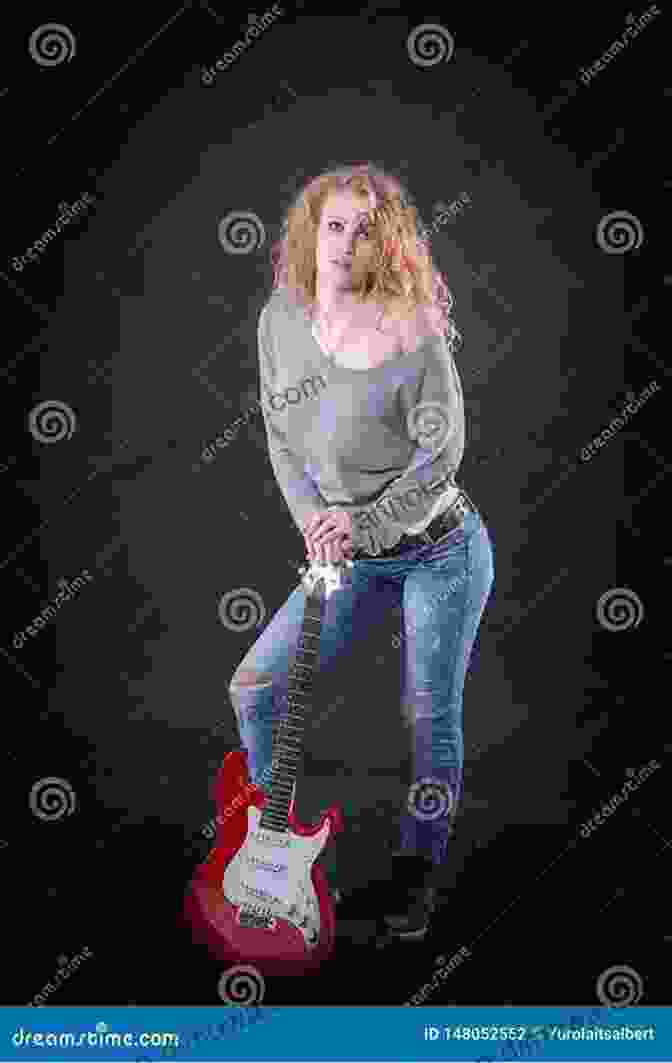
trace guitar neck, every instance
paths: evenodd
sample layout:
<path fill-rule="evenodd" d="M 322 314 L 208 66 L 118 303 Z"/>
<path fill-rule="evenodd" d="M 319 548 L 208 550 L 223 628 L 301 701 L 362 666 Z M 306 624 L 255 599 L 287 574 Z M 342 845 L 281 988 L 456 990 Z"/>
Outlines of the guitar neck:
<path fill-rule="evenodd" d="M 276 832 L 285 832 L 288 828 L 288 815 L 303 751 L 306 715 L 312 706 L 314 677 L 318 659 L 326 599 L 323 586 L 306 596 L 303 622 L 297 645 L 296 656 L 289 675 L 288 696 L 288 717 L 280 722 L 273 745 L 271 779 L 267 797 L 260 820 L 260 828 Z"/>

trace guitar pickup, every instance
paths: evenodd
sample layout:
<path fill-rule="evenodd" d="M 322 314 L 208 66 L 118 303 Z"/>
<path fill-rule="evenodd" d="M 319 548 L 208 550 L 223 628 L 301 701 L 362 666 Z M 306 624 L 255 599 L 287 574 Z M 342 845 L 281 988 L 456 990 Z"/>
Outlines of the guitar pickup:
<path fill-rule="evenodd" d="M 282 900 L 265 891 L 251 887 L 245 883 L 242 883 L 244 891 L 249 894 L 267 903 L 283 903 Z"/>
<path fill-rule="evenodd" d="M 245 929 L 275 930 L 277 925 L 275 918 L 270 915 L 239 909 L 237 919 L 238 924 Z"/>

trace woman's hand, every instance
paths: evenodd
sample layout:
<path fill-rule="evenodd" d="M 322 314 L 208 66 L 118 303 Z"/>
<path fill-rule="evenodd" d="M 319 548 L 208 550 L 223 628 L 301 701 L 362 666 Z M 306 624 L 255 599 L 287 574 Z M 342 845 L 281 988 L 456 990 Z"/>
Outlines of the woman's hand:
<path fill-rule="evenodd" d="M 323 563 L 339 563 L 343 560 L 351 558 L 353 553 L 353 532 L 352 519 L 348 511 L 338 510 L 327 512 L 317 512 L 305 520 L 302 527 L 309 561 Z"/>

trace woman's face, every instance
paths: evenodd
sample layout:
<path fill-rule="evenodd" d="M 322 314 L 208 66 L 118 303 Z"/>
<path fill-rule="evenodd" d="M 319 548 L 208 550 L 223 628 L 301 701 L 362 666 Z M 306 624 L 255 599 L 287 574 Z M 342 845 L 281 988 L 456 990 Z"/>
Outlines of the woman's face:
<path fill-rule="evenodd" d="M 362 259 L 368 245 L 368 215 L 370 208 L 365 200 L 355 196 L 349 189 L 330 193 L 324 201 L 317 237 L 316 260 L 319 283 L 335 289 L 350 290 L 358 279 L 359 269 L 363 264 Z"/>

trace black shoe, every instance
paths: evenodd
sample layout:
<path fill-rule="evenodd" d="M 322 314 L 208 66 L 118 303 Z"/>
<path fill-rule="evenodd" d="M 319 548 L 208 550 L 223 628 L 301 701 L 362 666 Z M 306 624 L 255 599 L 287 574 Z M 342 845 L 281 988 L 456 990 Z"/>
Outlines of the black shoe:
<path fill-rule="evenodd" d="M 383 919 L 388 934 L 401 940 L 422 940 L 429 930 L 430 921 L 436 906 L 435 868 L 430 860 L 410 854 L 398 853 L 393 856 L 393 877 L 396 895 L 395 901 L 384 914 Z"/>

